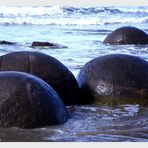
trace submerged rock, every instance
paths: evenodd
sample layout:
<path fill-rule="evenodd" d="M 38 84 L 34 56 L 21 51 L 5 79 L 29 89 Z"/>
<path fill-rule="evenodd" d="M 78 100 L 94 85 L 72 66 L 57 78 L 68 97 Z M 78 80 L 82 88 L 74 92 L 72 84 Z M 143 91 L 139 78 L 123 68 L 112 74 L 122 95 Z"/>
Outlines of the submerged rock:
<path fill-rule="evenodd" d="M 0 44 L 5 45 L 3 44 L 10 45 L 14 45 L 16 43 L 6 41 L 2 40 L 4 41 L 0 41 Z"/>
<path fill-rule="evenodd" d="M 20 52 L 16 52 L 10 53 L 0 57 L 1 64 L 0 71 L 19 71 L 29 73 L 41 78 L 54 88 L 61 98 L 66 105 L 79 104 L 79 89 L 78 84 L 74 76 L 68 68 L 59 61 L 53 57 L 47 55 L 39 52 L 21 51 Z"/>
<path fill-rule="evenodd" d="M 45 82 L 39 78 L 35 76 L 26 73 L 18 72 L 12 72 L 8 71 L 6 72 L 0 72 L 0 127 L 4 128 L 9 127 L 33 128 L 36 128 L 51 125 L 61 124 L 66 122 L 68 117 L 66 108 L 65 107 L 63 103 L 55 91 Z"/>
<path fill-rule="evenodd" d="M 55 46 L 55 44 L 47 42 L 43 42 L 35 41 L 32 43 L 32 46 Z"/>
<path fill-rule="evenodd" d="M 138 57 L 133 56 L 129 55 L 119 54 L 110 54 L 112 55 L 107 55 L 96 58 L 89 62 L 84 65 L 80 71 L 77 78 L 78 82 L 78 83 L 83 94 L 83 97 L 91 102 L 96 102 L 105 104 L 109 104 L 113 105 L 118 104 L 124 104 L 129 103 L 134 104 L 138 103 L 144 105 L 148 105 L 148 62 Z"/>
<path fill-rule="evenodd" d="M 65 46 L 59 45 L 54 43 L 46 42 L 44 42 L 34 41 L 31 46 L 32 47 L 43 47 L 56 48 L 68 48 Z"/>
<path fill-rule="evenodd" d="M 125 26 L 127 27 L 122 27 L 117 29 L 108 35 L 103 42 L 103 43 L 107 43 L 112 45 L 117 44 L 121 44 L 119 45 L 126 44 L 148 44 L 148 35 L 143 31 L 135 27 L 129 26 Z"/>

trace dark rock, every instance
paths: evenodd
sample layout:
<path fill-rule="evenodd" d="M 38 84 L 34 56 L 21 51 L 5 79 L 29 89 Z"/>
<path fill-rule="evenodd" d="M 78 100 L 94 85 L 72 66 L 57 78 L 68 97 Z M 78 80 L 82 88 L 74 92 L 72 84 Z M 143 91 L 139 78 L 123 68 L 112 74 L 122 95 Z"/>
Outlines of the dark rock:
<path fill-rule="evenodd" d="M 61 45 L 54 43 L 46 42 L 42 42 L 34 41 L 31 46 L 33 48 L 38 48 L 38 47 L 42 48 L 40 47 L 45 48 L 53 48 L 51 49 L 58 48 L 69 48 L 66 46 Z"/>
<path fill-rule="evenodd" d="M 45 82 L 39 78 L 35 76 L 26 73 L 10 71 L 5 71 L 7 72 L 0 72 L 0 127 L 4 128 L 9 127 L 31 128 L 36 128 L 50 125 L 61 124 L 66 122 L 68 117 L 67 111 L 63 103 L 55 91 Z"/>
<path fill-rule="evenodd" d="M 35 46 L 52 46 L 50 47 L 57 45 L 52 43 L 46 42 L 41 42 L 35 41 L 32 43 L 32 47 Z"/>
<path fill-rule="evenodd" d="M 66 105 L 79 104 L 79 88 L 76 80 L 72 73 L 68 70 L 68 68 L 61 63 L 61 62 L 54 58 L 45 54 L 37 52 L 21 51 L 23 52 L 14 52 L 0 57 L 1 59 L 1 64 L 0 70 L 3 71 L 20 71 L 32 74 L 38 77 L 39 77 L 45 81 L 54 88 L 61 98 Z"/>
<path fill-rule="evenodd" d="M 135 27 L 128 26 L 126 27 L 122 27 L 117 29 L 108 35 L 103 42 L 103 43 L 107 43 L 112 45 L 117 44 L 121 44 L 119 45 L 126 44 L 148 44 L 148 35 L 143 31 Z"/>
<path fill-rule="evenodd" d="M 10 45 L 14 45 L 16 43 L 5 41 L 0 41 L 0 44 L 4 45 L 2 44 Z"/>
<path fill-rule="evenodd" d="M 138 103 L 144 105 L 148 105 L 148 62 L 144 60 L 134 56 L 119 54 L 113 54 L 111 55 L 107 55 L 96 58 L 84 65 L 82 69 L 80 71 L 77 78 L 80 88 L 83 93 L 83 97 L 91 102 L 96 102 L 105 104 L 109 104 L 113 105 L 118 104 L 124 104 L 129 103 L 134 104 Z"/>

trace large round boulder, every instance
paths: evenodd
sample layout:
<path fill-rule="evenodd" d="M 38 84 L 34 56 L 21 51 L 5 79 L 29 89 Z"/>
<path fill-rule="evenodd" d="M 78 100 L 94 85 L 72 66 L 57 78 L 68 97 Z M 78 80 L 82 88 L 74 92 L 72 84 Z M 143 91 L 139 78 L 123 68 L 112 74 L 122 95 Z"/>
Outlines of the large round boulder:
<path fill-rule="evenodd" d="M 122 27 L 117 29 L 108 35 L 103 42 L 103 43 L 107 43 L 112 45 L 119 44 L 119 45 L 126 44 L 148 44 L 148 35 L 143 31 L 135 27 L 129 26 L 125 26 L 127 27 Z"/>
<path fill-rule="evenodd" d="M 23 51 L 17 51 L 19 52 L 14 52 L 4 55 L 0 57 L 0 71 L 19 71 L 29 73 L 34 75 L 44 80 L 45 81 L 54 88 L 54 90 L 58 93 L 60 97 L 63 101 L 65 105 L 69 105 L 76 104 L 79 102 L 78 95 L 79 97 L 79 89 L 78 84 L 74 76 L 71 72 L 66 66 L 56 59 L 55 58 L 45 54 L 39 52 Z"/>
<path fill-rule="evenodd" d="M 96 58 L 89 62 L 84 65 L 80 71 L 77 78 L 80 88 L 83 93 L 83 97 L 91 102 L 96 102 L 100 103 L 113 105 L 118 104 L 124 104 L 128 103 L 133 104 L 138 103 L 143 105 L 147 105 L 148 103 L 148 62 L 138 57 L 129 55 L 119 54 L 110 54 L 112 55 L 107 55 Z"/>
<path fill-rule="evenodd" d="M 36 128 L 50 125 L 61 124 L 66 122 L 68 117 L 67 111 L 63 103 L 56 92 L 45 82 L 39 78 L 30 74 L 25 73 L 21 72 L 9 71 L 5 71 L 7 72 L 0 72 L 0 127 L 4 128 L 9 127 L 33 128 Z"/>

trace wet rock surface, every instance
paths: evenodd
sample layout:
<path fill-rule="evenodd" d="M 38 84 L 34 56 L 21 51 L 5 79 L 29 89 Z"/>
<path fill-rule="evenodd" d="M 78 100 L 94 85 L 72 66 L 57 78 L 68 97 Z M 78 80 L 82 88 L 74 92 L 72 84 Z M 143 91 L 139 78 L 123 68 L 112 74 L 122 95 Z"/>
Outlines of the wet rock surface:
<path fill-rule="evenodd" d="M 67 121 L 68 117 L 67 111 L 63 103 L 55 91 L 45 82 L 37 77 L 34 76 L 26 73 L 10 71 L 8 72 L 9 71 L 5 72 L 0 72 L 0 127 L 2 128 L 13 127 L 30 128 L 34 128 L 52 125 L 61 124 L 65 123 Z"/>
<path fill-rule="evenodd" d="M 0 40 L 0 45 L 14 45 L 16 43 L 12 42 L 11 42 L 3 40 L 1 42 Z"/>
<path fill-rule="evenodd" d="M 148 35 L 142 30 L 138 28 L 130 26 L 125 26 L 127 27 L 122 27 L 117 29 L 111 33 L 104 39 L 103 43 L 107 43 L 113 45 L 117 44 L 121 45 L 124 44 L 122 45 L 127 44 L 148 44 Z"/>
<path fill-rule="evenodd" d="M 30 46 L 34 48 L 37 47 L 42 47 L 45 48 L 43 47 L 56 48 L 68 48 L 65 46 L 54 43 L 48 42 L 35 41 L 31 43 L 33 44 Z"/>
<path fill-rule="evenodd" d="M 34 41 L 31 46 L 33 47 L 34 46 L 55 46 L 55 44 L 47 42 L 44 42 Z"/>
<path fill-rule="evenodd" d="M 134 104 L 138 103 L 143 105 L 147 105 L 148 103 L 148 62 L 144 60 L 134 56 L 119 54 L 110 54 L 112 55 L 107 55 L 96 58 L 89 62 L 84 65 L 80 71 L 77 78 L 80 88 L 83 93 L 84 98 L 88 98 L 91 102 L 95 102 L 112 105 L 121 104 L 125 104 L 127 103 Z"/>
<path fill-rule="evenodd" d="M 79 89 L 78 84 L 74 76 L 71 72 L 66 66 L 56 59 L 55 58 L 45 54 L 39 52 L 21 51 L 19 52 L 15 52 L 4 55 L 0 57 L 1 62 L 0 66 L 1 64 L 0 70 L 3 71 L 19 71 L 29 73 L 41 78 L 54 88 L 61 98 L 66 105 L 78 104 L 80 103 L 79 94 Z"/>

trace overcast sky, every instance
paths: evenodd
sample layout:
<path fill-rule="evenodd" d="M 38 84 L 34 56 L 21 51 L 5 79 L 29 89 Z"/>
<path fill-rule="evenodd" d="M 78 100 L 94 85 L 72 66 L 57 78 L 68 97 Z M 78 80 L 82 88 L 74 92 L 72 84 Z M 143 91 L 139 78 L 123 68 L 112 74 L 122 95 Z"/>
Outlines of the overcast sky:
<path fill-rule="evenodd" d="M 130 6 L 133 5 L 144 6 L 148 6 L 148 0 L 0 0 L 0 6 L 6 5 L 9 6 L 17 5 L 22 6 L 33 6 L 31 5 L 38 6 L 43 6 L 56 5 L 65 6 L 69 5 L 70 6 L 104 6 L 109 5 L 114 6 L 119 5 L 117 6 L 122 5 Z"/>

